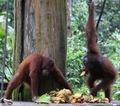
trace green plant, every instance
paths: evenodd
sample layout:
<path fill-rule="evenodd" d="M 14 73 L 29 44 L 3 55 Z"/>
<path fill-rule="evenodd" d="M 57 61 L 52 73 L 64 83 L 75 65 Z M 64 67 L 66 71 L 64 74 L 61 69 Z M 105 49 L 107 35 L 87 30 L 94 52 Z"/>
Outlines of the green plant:
<path fill-rule="evenodd" d="M 9 80 L 11 76 L 12 70 L 12 57 L 13 49 L 13 45 L 14 35 L 13 37 L 14 33 L 14 29 L 10 26 L 8 24 L 8 29 L 7 40 L 6 50 L 7 49 L 6 53 L 7 51 L 6 55 L 7 53 L 6 58 L 5 69 L 6 79 Z M 5 44 L 4 46 L 5 31 L 5 26 L 6 20 L 5 22 L 6 18 L 4 15 L 1 15 L 0 18 L 0 63 L 1 67 L 0 71 L 2 72 L 2 69 L 3 65 L 2 67 L 4 55 L 4 48 Z M 8 20 L 10 20 L 9 18 Z"/>

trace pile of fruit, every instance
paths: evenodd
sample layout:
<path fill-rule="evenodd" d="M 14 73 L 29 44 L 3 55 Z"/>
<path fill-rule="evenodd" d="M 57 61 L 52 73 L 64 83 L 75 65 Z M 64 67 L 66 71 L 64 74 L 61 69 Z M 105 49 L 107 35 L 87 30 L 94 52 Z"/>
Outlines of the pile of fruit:
<path fill-rule="evenodd" d="M 48 94 L 45 94 L 36 100 L 37 103 L 43 102 L 44 103 L 69 103 L 73 104 L 80 103 L 109 103 L 109 100 L 107 98 L 101 99 L 94 97 L 91 95 L 88 96 L 83 94 L 84 93 L 78 93 L 72 94 L 72 92 L 68 89 L 61 89 L 63 90 L 56 91 L 52 91 Z M 47 100 L 45 101 L 42 101 L 40 98 L 42 97 L 43 98 L 44 95 L 44 98 L 47 98 Z M 46 99 L 43 99 L 44 100 Z"/>
<path fill-rule="evenodd" d="M 68 89 L 63 89 L 59 91 L 51 91 L 49 94 L 51 98 L 51 102 L 54 103 L 69 103 L 70 101 L 71 95 L 72 97 L 72 92 Z"/>
<path fill-rule="evenodd" d="M 78 93 L 72 94 L 70 90 L 66 89 L 63 89 L 59 91 L 52 91 L 50 92 L 51 102 L 54 103 L 73 103 L 71 104 L 78 103 L 109 103 L 109 100 L 107 98 L 101 99 L 91 96 L 93 95 L 88 96 L 83 94 L 84 93 Z"/>

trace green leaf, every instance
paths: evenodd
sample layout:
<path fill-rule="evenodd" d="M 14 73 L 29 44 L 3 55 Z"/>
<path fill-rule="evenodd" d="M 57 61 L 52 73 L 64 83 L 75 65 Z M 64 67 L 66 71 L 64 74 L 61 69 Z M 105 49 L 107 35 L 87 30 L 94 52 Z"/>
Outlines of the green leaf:
<path fill-rule="evenodd" d="M 51 103 L 50 98 L 51 97 L 47 94 L 44 94 L 38 98 L 35 102 L 38 103 Z"/>

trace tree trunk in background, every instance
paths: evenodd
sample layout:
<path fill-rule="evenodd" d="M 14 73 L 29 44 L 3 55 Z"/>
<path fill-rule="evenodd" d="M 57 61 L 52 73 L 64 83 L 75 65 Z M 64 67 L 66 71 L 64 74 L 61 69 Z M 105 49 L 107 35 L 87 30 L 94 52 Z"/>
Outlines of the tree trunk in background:
<path fill-rule="evenodd" d="M 66 0 L 14 0 L 15 2 L 15 39 L 14 58 L 14 65 L 15 69 L 17 68 L 19 63 L 27 56 L 32 53 L 35 52 L 48 56 L 54 59 L 54 60 L 58 66 L 63 72 L 65 74 L 66 51 L 66 35 L 67 30 L 66 15 Z M 40 89 L 40 94 L 44 93 L 51 90 L 51 89 L 59 87 L 59 86 L 49 75 L 48 79 L 45 80 L 47 81 L 42 82 Z M 29 100 L 25 95 L 27 93 L 24 93 L 24 97 L 27 98 L 24 100 Z M 18 98 L 18 91 L 14 93 Z"/>
<path fill-rule="evenodd" d="M 67 0 L 67 34 L 70 38 L 72 36 L 72 32 L 71 23 L 72 9 L 71 11 L 72 0 Z"/>

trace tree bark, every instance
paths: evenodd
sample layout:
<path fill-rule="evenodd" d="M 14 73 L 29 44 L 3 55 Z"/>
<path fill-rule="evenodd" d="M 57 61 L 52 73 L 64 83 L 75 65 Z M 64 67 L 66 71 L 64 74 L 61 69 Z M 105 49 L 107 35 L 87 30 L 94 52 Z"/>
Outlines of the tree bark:
<path fill-rule="evenodd" d="M 67 0 L 67 36 L 70 37 L 72 36 L 72 31 L 71 22 L 72 10 L 71 11 L 72 5 L 72 0 Z"/>
<path fill-rule="evenodd" d="M 15 69 L 16 69 L 21 61 L 27 56 L 32 53 L 36 52 L 46 56 L 50 57 L 55 61 L 58 66 L 62 71 L 65 75 L 66 49 L 66 42 L 67 36 L 66 38 L 67 33 L 66 12 L 66 0 L 16 0 L 14 1 L 15 5 L 15 39 L 14 58 L 14 65 Z M 58 88 L 59 88 L 59 86 L 49 75 L 48 79 L 40 84 L 40 94 L 44 93 L 51 90 L 51 89 Z"/>

